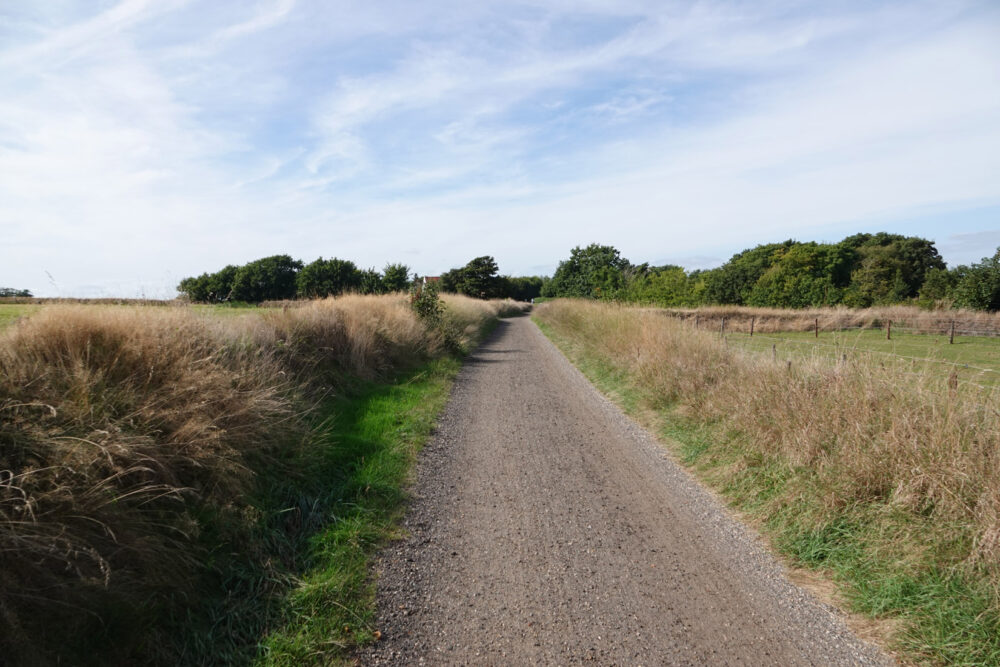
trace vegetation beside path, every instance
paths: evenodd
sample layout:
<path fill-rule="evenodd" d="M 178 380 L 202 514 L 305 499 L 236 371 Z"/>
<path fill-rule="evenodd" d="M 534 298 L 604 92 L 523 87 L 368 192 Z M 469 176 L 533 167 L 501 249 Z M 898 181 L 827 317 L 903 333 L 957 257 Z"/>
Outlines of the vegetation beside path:
<path fill-rule="evenodd" d="M 373 600 L 366 564 L 369 554 L 393 531 L 410 462 L 444 402 L 461 355 L 498 317 L 518 309 L 509 304 L 448 297 L 445 305 L 426 294 L 327 299 L 284 310 L 248 310 L 245 317 L 221 317 L 184 308 L 48 305 L 0 333 L 0 649 L 11 664 L 330 664 L 375 635 L 370 623 Z"/>
<path fill-rule="evenodd" d="M 886 641 L 910 661 L 928 664 L 1000 665 L 1000 458 L 1000 414 L 997 410 L 997 389 L 950 383 L 935 372 L 919 372 L 873 361 L 839 364 L 823 358 L 799 359 L 791 365 L 726 344 L 718 335 L 652 311 L 585 301 L 558 300 L 537 306 L 534 317 L 545 332 L 598 387 L 664 438 L 679 459 L 759 526 L 775 547 L 796 565 L 817 570 L 837 583 L 843 602 L 852 610 L 886 621 Z"/>

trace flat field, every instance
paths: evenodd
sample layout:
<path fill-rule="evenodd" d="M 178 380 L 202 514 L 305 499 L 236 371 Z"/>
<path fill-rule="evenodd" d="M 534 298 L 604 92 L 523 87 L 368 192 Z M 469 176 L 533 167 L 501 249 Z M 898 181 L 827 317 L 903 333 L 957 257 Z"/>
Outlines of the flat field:
<path fill-rule="evenodd" d="M 893 331 L 891 339 L 887 339 L 885 329 L 856 329 L 841 331 L 820 331 L 818 338 L 813 332 L 775 332 L 751 336 L 744 332 L 726 333 L 727 342 L 757 353 L 774 355 L 780 360 L 808 357 L 842 362 L 864 360 L 906 367 L 915 372 L 929 372 L 947 379 L 954 372 L 958 381 L 993 386 L 1000 384 L 1000 338 L 980 336 L 955 336 L 953 344 L 949 344 L 949 336 L 898 331 Z"/>
<path fill-rule="evenodd" d="M 0 304 L 0 329 L 7 327 L 21 317 L 29 315 L 38 310 L 41 306 L 29 304 Z"/>

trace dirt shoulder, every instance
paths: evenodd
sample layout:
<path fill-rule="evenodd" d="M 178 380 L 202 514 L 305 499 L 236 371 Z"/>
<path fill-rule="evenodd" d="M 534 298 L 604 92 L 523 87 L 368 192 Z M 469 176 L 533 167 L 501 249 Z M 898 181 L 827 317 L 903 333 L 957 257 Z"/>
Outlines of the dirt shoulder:
<path fill-rule="evenodd" d="M 752 532 L 738 523 L 643 431 L 596 391 L 526 317 L 508 320 L 471 356 L 459 376 L 437 432 L 421 454 L 413 500 L 405 521 L 408 537 L 384 550 L 377 564 L 380 642 L 360 657 L 365 664 L 564 664 L 584 661 L 629 665 L 843 665 L 890 664 L 886 657 L 848 631 L 837 613 L 791 583 Z"/>

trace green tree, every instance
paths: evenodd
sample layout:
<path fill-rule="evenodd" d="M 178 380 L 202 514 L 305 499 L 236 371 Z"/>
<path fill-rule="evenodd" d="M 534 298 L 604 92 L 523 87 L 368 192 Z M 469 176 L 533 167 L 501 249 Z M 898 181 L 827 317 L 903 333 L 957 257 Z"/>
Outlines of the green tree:
<path fill-rule="evenodd" d="M 903 276 L 903 261 L 898 257 L 895 246 L 868 246 L 859 251 L 861 264 L 851 273 L 851 284 L 844 298 L 845 304 L 854 307 L 867 307 L 877 304 L 890 304 L 905 300 L 907 291 Z"/>
<path fill-rule="evenodd" d="M 945 265 L 933 242 L 922 238 L 881 232 L 876 234 L 858 234 L 845 238 L 840 245 L 854 253 L 850 288 L 845 295 L 845 304 L 857 307 L 865 307 L 876 304 L 898 303 L 917 297 L 925 279 L 931 269 L 944 269 Z"/>
<path fill-rule="evenodd" d="M 29 290 L 23 289 L 18 289 L 6 287 L 0 287 L 0 297 L 18 297 L 29 298 L 33 296 Z"/>
<path fill-rule="evenodd" d="M 820 244 L 811 242 L 796 244 L 778 253 L 775 262 L 759 279 L 747 299 L 748 305 L 770 307 L 798 308 L 837 304 L 841 301 L 843 277 L 848 273 L 852 256 L 850 250 L 837 244 Z"/>
<path fill-rule="evenodd" d="M 383 285 L 386 292 L 395 292 L 404 291 L 408 289 L 410 285 L 410 267 L 404 264 L 398 263 L 391 263 L 386 265 L 383 271 Z"/>
<path fill-rule="evenodd" d="M 298 272 L 303 268 L 302 262 L 285 255 L 276 255 L 253 261 L 238 268 L 233 278 L 231 296 L 231 300 L 257 303 L 267 300 L 293 299 L 296 295 L 296 280 Z"/>
<path fill-rule="evenodd" d="M 666 307 L 674 307 L 690 305 L 690 293 L 692 285 L 686 273 L 682 267 L 670 265 L 646 268 L 636 272 L 628 278 L 626 285 L 622 292 L 622 298 L 627 301 L 640 303 L 653 304 Z"/>
<path fill-rule="evenodd" d="M 459 284 L 462 278 L 462 269 L 458 268 L 454 268 L 441 274 L 440 278 L 439 287 L 440 291 L 450 293 L 458 293 L 459 289 Z"/>
<path fill-rule="evenodd" d="M 181 280 L 177 289 L 189 299 L 194 302 L 211 303 L 220 303 L 230 300 L 235 276 L 239 267 L 232 265 L 228 265 L 216 273 L 204 273 L 197 277 L 192 277 Z"/>
<path fill-rule="evenodd" d="M 335 296 L 350 290 L 357 290 L 361 284 L 361 273 L 353 262 L 334 258 L 325 260 L 321 257 L 305 266 L 296 274 L 296 290 L 299 297 L 308 298 Z"/>
<path fill-rule="evenodd" d="M 560 263 L 551 281 L 546 285 L 542 295 L 547 296 L 598 298 L 615 298 L 625 282 L 624 270 L 631 265 L 615 247 L 592 244 L 584 248 L 576 247 L 571 250 L 570 258 Z"/>
<path fill-rule="evenodd" d="M 373 268 L 359 271 L 358 278 L 358 291 L 363 294 L 383 294 L 387 291 L 384 283 L 382 274 Z"/>
<path fill-rule="evenodd" d="M 758 281 L 782 253 L 799 244 L 791 239 L 784 242 L 760 245 L 736 254 L 722 266 L 703 275 L 704 289 L 704 299 L 706 303 L 719 304 L 745 305 Z"/>
<path fill-rule="evenodd" d="M 519 277 L 503 277 L 503 287 L 499 296 L 513 299 L 519 301 L 529 301 L 540 296 L 544 278 L 536 276 L 523 276 Z"/>
<path fill-rule="evenodd" d="M 189 301 L 196 302 L 210 302 L 208 285 L 211 274 L 205 273 L 196 277 L 188 277 L 181 280 L 177 287 L 178 292 L 186 296 Z"/>
<path fill-rule="evenodd" d="M 222 302 L 230 300 L 236 275 L 239 269 L 237 265 L 228 265 L 219 271 L 209 275 L 207 283 L 208 296 L 208 300 L 214 302 Z"/>
<path fill-rule="evenodd" d="M 928 270 L 922 285 L 918 293 L 918 304 L 925 308 L 932 308 L 953 300 L 953 292 L 960 276 L 959 271 L 935 268 Z"/>
<path fill-rule="evenodd" d="M 978 263 L 973 264 L 963 271 L 954 289 L 954 306 L 979 310 L 1000 311 L 1000 247 L 992 257 L 985 257 Z"/>
<path fill-rule="evenodd" d="M 470 261 L 461 271 L 457 286 L 457 292 L 477 298 L 493 298 L 498 296 L 500 284 L 497 264 L 492 256 L 481 256 Z"/>

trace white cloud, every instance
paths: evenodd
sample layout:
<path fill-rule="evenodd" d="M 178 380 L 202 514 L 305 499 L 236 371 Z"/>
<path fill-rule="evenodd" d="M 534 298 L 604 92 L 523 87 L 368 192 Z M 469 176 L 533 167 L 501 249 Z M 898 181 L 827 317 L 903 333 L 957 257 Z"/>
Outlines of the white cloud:
<path fill-rule="evenodd" d="M 144 289 L 167 294 L 178 277 L 277 252 L 347 256 L 367 266 L 412 256 L 415 269 L 433 274 L 480 254 L 495 254 L 505 272 L 552 266 L 575 245 L 597 241 L 614 244 L 635 261 L 712 256 L 723 242 L 741 245 L 847 224 L 892 219 L 933 208 L 1000 207 L 1000 58 L 998 13 L 987 4 L 933 3 L 813 8 L 793 5 L 665 4 L 658 2 L 381 3 L 272 0 L 258 4 L 124 1 L 93 17 L 1 16 L 0 28 L 17 33 L 0 52 L 0 282 L 51 293 L 43 268 L 52 271 L 64 293 Z"/>

